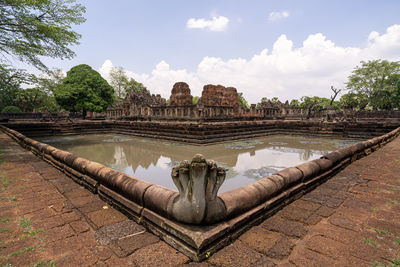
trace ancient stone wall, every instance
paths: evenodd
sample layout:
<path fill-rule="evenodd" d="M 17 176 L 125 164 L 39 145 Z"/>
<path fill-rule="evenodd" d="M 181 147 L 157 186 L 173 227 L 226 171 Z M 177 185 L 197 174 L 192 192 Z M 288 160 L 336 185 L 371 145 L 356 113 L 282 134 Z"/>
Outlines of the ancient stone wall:
<path fill-rule="evenodd" d="M 189 86 L 187 83 L 183 82 L 178 82 L 174 84 L 169 101 L 169 105 L 172 106 L 189 106 L 193 105 L 192 101 L 192 97 Z"/>
<path fill-rule="evenodd" d="M 221 85 L 214 85 L 210 84 L 203 87 L 202 95 L 198 102 L 205 106 L 213 106 L 228 107 L 239 108 L 239 101 L 238 94 L 236 89 L 232 87 L 225 87 Z"/>

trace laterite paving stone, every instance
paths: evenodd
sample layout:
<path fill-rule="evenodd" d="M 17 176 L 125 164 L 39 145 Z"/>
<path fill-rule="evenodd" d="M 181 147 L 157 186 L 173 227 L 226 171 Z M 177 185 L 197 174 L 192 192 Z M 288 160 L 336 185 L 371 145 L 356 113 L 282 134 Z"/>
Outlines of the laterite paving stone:
<path fill-rule="evenodd" d="M 186 257 L 104 202 L 97 196 L 76 183 L 64 174 L 20 147 L 4 134 L 0 134 L 0 149 L 5 152 L 0 168 L 0 265 L 27 266 L 45 262 L 54 263 L 58 266 L 268 266 L 364 266 L 381 265 L 392 266 L 395 260 L 400 260 L 400 175 L 400 137 L 375 152 L 353 163 L 314 190 L 286 206 L 280 211 L 257 226 L 251 228 L 232 243 L 209 257 L 205 262 L 193 263 Z"/>

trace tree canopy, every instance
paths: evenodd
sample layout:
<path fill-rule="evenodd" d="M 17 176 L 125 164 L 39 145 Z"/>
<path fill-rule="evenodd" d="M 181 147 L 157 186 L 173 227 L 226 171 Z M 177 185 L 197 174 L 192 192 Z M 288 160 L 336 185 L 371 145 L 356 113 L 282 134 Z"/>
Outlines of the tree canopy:
<path fill-rule="evenodd" d="M 346 96 L 344 100 L 348 98 L 358 99 L 359 104 L 358 108 L 362 109 L 368 106 L 375 109 L 389 109 L 400 108 L 400 62 L 392 62 L 385 60 L 374 60 L 366 62 L 361 60 L 361 66 L 357 66 L 349 77 L 346 85 L 351 94 Z"/>
<path fill-rule="evenodd" d="M 242 92 L 239 92 L 238 95 L 239 100 L 239 104 L 241 107 L 248 108 L 250 107 L 247 101 L 244 97 Z"/>
<path fill-rule="evenodd" d="M 141 91 L 145 89 L 146 89 L 143 84 L 138 82 L 133 79 L 128 77 L 125 70 L 121 67 L 113 67 L 110 72 L 110 83 L 113 88 L 114 88 L 115 96 L 117 99 L 121 99 L 125 98 L 126 94 L 133 90 L 140 92 Z"/>
<path fill-rule="evenodd" d="M 106 80 L 102 78 L 100 74 L 89 66 L 84 64 L 82 64 L 71 68 L 66 77 L 61 84 L 56 87 L 54 94 L 58 104 L 66 110 L 75 112 L 82 111 L 85 117 L 86 111 L 91 111 L 100 112 L 105 111 L 108 106 L 111 105 L 114 99 L 114 89 L 110 86 Z"/>
<path fill-rule="evenodd" d="M 71 25 L 76 25 L 84 22 L 85 20 L 82 15 L 85 11 L 85 7 L 79 4 L 75 4 L 75 0 L 1 0 L 0 5 L 0 53 L 3 57 L 2 60 L 11 56 L 23 62 L 30 64 L 39 69 L 48 70 L 40 58 L 43 56 L 47 56 L 55 58 L 68 59 L 72 58 L 75 54 L 70 48 L 71 45 L 78 44 L 78 39 L 82 36 L 71 29 Z"/>

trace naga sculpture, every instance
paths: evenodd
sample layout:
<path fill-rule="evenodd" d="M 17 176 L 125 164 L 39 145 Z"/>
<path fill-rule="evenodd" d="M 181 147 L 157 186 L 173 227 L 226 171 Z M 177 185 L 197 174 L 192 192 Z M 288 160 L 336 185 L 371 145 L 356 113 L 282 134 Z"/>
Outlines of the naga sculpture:
<path fill-rule="evenodd" d="M 179 166 L 172 168 L 172 178 L 179 191 L 179 195 L 174 199 L 172 207 L 172 215 L 175 220 L 186 223 L 193 224 L 207 224 L 219 221 L 226 217 L 226 208 L 224 203 L 217 195 L 218 191 L 225 179 L 226 174 L 224 168 L 218 167 L 214 161 L 205 159 L 203 155 L 197 153 L 190 163 L 186 161 L 181 162 Z"/>

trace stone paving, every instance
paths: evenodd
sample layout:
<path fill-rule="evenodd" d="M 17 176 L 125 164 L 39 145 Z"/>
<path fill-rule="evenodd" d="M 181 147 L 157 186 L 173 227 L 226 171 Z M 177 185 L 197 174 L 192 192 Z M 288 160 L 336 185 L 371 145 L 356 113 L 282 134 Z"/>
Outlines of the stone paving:
<path fill-rule="evenodd" d="M 185 256 L 169 246 L 118 211 L 109 206 L 96 195 L 75 183 L 71 179 L 20 147 L 7 136 L 0 133 L 0 266 L 177 266 L 187 264 L 197 266 L 400 266 L 400 137 L 376 152 L 354 163 L 325 183 L 287 206 L 258 226 L 253 227 L 228 246 L 218 252 L 202 263 L 193 263 Z"/>

